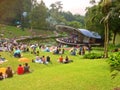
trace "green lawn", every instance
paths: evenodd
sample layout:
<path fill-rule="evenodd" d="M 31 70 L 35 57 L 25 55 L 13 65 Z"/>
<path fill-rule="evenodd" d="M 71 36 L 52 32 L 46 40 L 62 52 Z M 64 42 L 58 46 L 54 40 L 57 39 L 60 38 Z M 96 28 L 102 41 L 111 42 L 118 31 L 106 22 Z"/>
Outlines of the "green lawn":
<path fill-rule="evenodd" d="M 78 56 L 73 56 L 69 55 L 69 58 L 73 60 L 74 60 L 74 62 L 67 64 L 61 64 L 57 62 L 59 55 L 53 55 L 52 53 L 46 52 L 40 52 L 40 56 L 45 55 L 45 56 L 49 55 L 51 57 L 52 63 L 47 65 L 34 63 L 30 62 L 29 65 L 31 66 L 31 70 L 33 70 L 33 72 L 29 74 L 21 75 L 19 75 L 15 74 L 13 78 L 6 79 L 2 81 L 0 81 L 0 90 L 113 90 L 114 87 L 120 87 L 120 78 L 118 75 L 115 79 L 111 80 L 109 66 L 105 59 L 101 59 L 95 60 L 83 59 L 82 56 L 76 55 Z M 8 62 L 3 63 L 2 66 L 0 63 L 0 67 L 4 67 L 11 66 L 15 72 L 19 63 L 24 64 L 22 63 L 17 61 L 18 59 L 11 56 L 9 53 L 5 52 L 0 52 L 0 54 L 8 59 Z M 28 57 L 30 60 L 34 58 L 36 56 L 29 53 L 23 53 L 23 57 Z M 66 52 L 63 56 L 64 57 L 70 53 Z"/>
<path fill-rule="evenodd" d="M 40 35 L 46 36 L 51 35 L 53 35 L 53 32 L 48 30 L 42 30 L 34 29 L 32 30 L 28 28 L 29 29 L 25 28 L 23 31 L 21 28 L 18 28 L 14 26 L 0 25 L 0 34 L 4 34 L 4 36 L 2 37 L 7 38 L 14 38 L 15 37 L 19 38 L 21 36 L 27 36 Z"/>
<path fill-rule="evenodd" d="M 78 55 L 76 56 L 71 56 L 67 51 L 63 57 L 67 56 L 66 55 L 70 56 L 68 57 L 74 61 L 74 62 L 67 64 L 61 64 L 57 62 L 57 58 L 58 59 L 60 55 L 54 55 L 51 53 L 44 52 L 40 52 L 40 56 L 45 55 L 45 56 L 49 55 L 51 57 L 52 63 L 47 65 L 34 63 L 30 62 L 29 63 L 30 66 L 33 71 L 32 73 L 23 75 L 19 75 L 15 74 L 13 78 L 9 78 L 5 79 L 2 81 L 0 81 L 0 90 L 113 90 L 113 88 L 118 87 L 120 87 L 120 76 L 118 76 L 114 79 L 112 80 L 110 75 L 111 75 L 109 66 L 105 59 L 97 59 L 93 60 L 87 59 L 83 59 L 83 57 Z M 8 38 L 12 38 L 15 36 L 19 37 L 21 36 L 25 36 L 32 35 L 33 32 L 40 35 L 50 35 L 54 33 L 50 31 L 36 30 L 31 33 L 28 29 L 25 29 L 23 32 L 21 29 L 14 27 L 10 26 L 6 26 L 4 27 L 0 27 L 0 33 L 3 33 L 5 38 L 6 37 Z M 6 52 L 0 52 L 0 56 L 1 55 L 7 59 L 8 61 L 2 64 L 0 64 L 0 68 L 3 67 L 11 66 L 14 71 L 16 71 L 18 64 L 25 64 L 21 62 L 18 62 L 18 58 L 14 58 L 10 53 Z M 29 53 L 23 53 L 23 57 L 28 57 L 31 61 L 36 56 Z M 99 53 L 103 53 L 103 48 L 94 47 L 97 49 L 91 52 Z M 115 40 L 119 40 L 118 38 Z M 118 43 L 120 42 L 118 41 L 117 41 Z"/>

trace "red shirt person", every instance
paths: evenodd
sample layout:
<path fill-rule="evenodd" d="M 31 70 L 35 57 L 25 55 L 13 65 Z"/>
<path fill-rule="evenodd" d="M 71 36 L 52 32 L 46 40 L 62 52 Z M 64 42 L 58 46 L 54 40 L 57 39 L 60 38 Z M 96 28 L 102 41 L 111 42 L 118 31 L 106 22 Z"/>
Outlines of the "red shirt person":
<path fill-rule="evenodd" d="M 63 58 L 64 57 L 60 56 L 59 61 L 61 63 L 63 63 Z"/>
<path fill-rule="evenodd" d="M 17 74 L 19 75 L 24 74 L 24 69 L 22 65 L 20 63 L 17 69 Z"/>

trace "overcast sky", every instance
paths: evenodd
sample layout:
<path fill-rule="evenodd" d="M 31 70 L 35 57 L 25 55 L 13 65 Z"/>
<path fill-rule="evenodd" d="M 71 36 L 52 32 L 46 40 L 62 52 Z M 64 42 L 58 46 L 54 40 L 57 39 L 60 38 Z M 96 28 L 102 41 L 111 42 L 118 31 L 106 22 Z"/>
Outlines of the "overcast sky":
<path fill-rule="evenodd" d="M 61 1 L 63 5 L 63 10 L 65 11 L 69 11 L 73 13 L 74 14 L 78 14 L 85 15 L 85 11 L 86 7 L 91 6 L 90 2 L 89 4 L 90 0 L 43 0 L 46 6 L 49 8 L 49 7 L 51 4 L 56 2 L 57 1 Z M 37 0 L 39 2 L 42 0 Z M 98 0 L 97 0 L 95 1 L 100 1 Z"/>

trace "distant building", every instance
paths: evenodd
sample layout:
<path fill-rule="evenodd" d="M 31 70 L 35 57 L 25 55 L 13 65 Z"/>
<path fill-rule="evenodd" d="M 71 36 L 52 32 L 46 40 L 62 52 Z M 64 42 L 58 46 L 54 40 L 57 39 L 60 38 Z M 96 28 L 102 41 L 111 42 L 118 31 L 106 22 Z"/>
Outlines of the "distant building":
<path fill-rule="evenodd" d="M 56 25 L 56 29 L 62 31 L 63 31 L 68 33 L 68 37 L 62 38 L 57 39 L 57 41 L 65 44 L 75 45 L 80 44 L 101 44 L 101 37 L 98 33 L 94 32 L 84 29 L 77 29 L 69 26 L 61 25 Z"/>

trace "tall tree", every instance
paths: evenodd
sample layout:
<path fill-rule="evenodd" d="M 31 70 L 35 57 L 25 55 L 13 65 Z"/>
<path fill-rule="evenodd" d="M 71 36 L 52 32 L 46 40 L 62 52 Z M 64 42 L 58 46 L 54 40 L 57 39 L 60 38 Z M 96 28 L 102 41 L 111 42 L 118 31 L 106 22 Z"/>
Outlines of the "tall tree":
<path fill-rule="evenodd" d="M 42 29 L 46 28 L 46 21 L 47 13 L 47 9 L 44 2 L 42 1 L 44 0 L 41 0 L 40 4 L 35 4 L 34 8 L 33 8 L 30 16 L 31 20 L 31 23 L 32 27 L 37 28 L 41 28 Z"/>
<path fill-rule="evenodd" d="M 94 6 L 90 8 L 88 8 L 88 10 L 86 14 L 86 24 L 87 28 L 92 28 L 93 30 L 96 26 L 98 28 L 95 30 L 99 30 L 100 31 L 99 29 L 101 28 L 101 32 L 102 30 L 102 28 L 101 27 L 103 27 L 103 26 L 101 26 L 102 25 L 104 25 L 104 28 L 105 30 L 104 29 L 104 34 L 101 35 L 104 35 L 104 56 L 105 58 L 108 57 L 108 44 L 110 37 L 110 33 L 111 31 L 114 33 L 114 37 L 113 41 L 115 41 L 116 33 L 119 33 L 120 32 L 118 28 L 119 28 L 120 24 L 118 23 L 119 21 L 119 17 L 120 5 L 119 7 L 120 1 L 118 0 L 101 0 L 98 5 L 94 4 L 94 0 L 91 0 L 91 3 L 95 5 Z M 99 25 L 99 20 L 101 23 L 102 24 L 101 25 L 100 24 Z M 108 30 L 112 30 L 110 31 Z M 91 21 L 93 22 L 90 22 Z"/>
<path fill-rule="evenodd" d="M 89 8 L 87 8 L 87 11 L 85 17 L 85 27 L 89 30 L 91 30 L 97 32 L 101 35 L 103 42 L 104 40 L 104 25 L 99 23 L 101 22 L 100 21 L 103 16 L 103 14 L 102 14 L 98 5 L 95 5 Z"/>
<path fill-rule="evenodd" d="M 65 20 L 63 16 L 60 15 L 60 14 L 62 10 L 62 5 L 61 1 L 58 1 L 54 3 L 49 6 L 51 7 L 49 13 L 50 11 L 50 16 L 55 19 L 57 23 L 65 22 L 63 21 Z"/>
<path fill-rule="evenodd" d="M 102 8 L 102 12 L 104 15 L 103 19 L 102 20 L 104 24 L 105 30 L 105 36 L 104 49 L 104 56 L 105 58 L 108 57 L 108 48 L 109 34 L 109 27 L 110 21 L 109 23 L 111 16 L 112 18 L 113 12 L 112 14 L 113 10 L 112 7 L 113 9 L 113 3 L 116 1 L 120 1 L 118 0 L 102 0 L 101 4 Z M 116 12 L 119 12 L 120 11 L 120 7 L 119 9 L 118 7 L 119 10 Z M 116 5 L 115 8 L 117 7 Z M 118 5 L 118 4 L 117 3 L 117 5 Z"/>
<path fill-rule="evenodd" d="M 115 46 L 115 41 L 117 33 L 118 34 L 120 34 L 120 5 L 119 7 L 120 1 L 119 0 L 115 0 L 112 4 L 112 5 L 111 9 L 109 13 L 110 13 L 110 29 L 112 30 L 113 34 L 113 43 Z"/>
<path fill-rule="evenodd" d="M 23 12 L 31 13 L 29 12 L 31 12 L 31 8 L 32 6 L 33 0 L 12 0 L 14 1 L 6 0 L 0 0 L 0 23 L 7 24 L 12 24 L 12 25 L 16 24 L 16 20 L 17 21 L 21 22 L 21 19 L 23 19 L 23 14 L 22 16 Z M 26 21 L 30 21 L 28 19 L 28 15 L 26 18 L 27 18 Z"/>
<path fill-rule="evenodd" d="M 13 22 L 18 14 L 19 16 L 22 9 L 22 7 L 19 8 L 20 5 L 21 7 L 21 4 L 22 0 L 13 0 L 12 2 L 8 0 L 3 0 L 5 1 L 1 1 L 0 6 L 0 23 L 6 24 L 10 24 L 13 23 Z"/>

